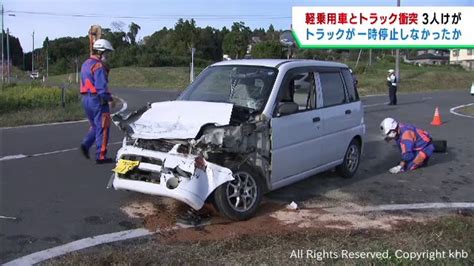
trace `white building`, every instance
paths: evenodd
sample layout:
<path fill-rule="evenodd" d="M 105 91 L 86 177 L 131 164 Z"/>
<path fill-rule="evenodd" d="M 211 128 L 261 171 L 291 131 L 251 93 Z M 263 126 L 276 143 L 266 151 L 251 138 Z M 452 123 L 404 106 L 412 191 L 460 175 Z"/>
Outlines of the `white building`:
<path fill-rule="evenodd" d="M 474 55 L 473 51 L 474 49 L 452 49 L 450 52 L 450 64 L 457 64 L 461 65 L 467 70 L 474 70 Z"/>

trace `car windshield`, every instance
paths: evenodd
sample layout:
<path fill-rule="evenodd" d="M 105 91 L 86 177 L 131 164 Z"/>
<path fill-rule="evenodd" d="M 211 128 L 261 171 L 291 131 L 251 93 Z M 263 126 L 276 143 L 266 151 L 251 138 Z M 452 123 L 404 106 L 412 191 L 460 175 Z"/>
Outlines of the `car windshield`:
<path fill-rule="evenodd" d="M 216 66 L 208 68 L 200 74 L 196 81 L 191 84 L 184 93 L 180 96 L 179 100 L 221 102 L 232 103 L 239 106 L 255 110 L 262 110 L 270 94 L 277 75 L 277 69 L 258 66 Z"/>

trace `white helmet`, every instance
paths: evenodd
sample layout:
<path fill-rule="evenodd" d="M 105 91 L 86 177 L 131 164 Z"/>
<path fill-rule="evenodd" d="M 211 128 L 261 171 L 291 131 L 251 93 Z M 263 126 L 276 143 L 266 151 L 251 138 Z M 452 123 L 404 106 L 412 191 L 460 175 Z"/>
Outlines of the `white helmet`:
<path fill-rule="evenodd" d="M 381 122 L 380 127 L 380 129 L 382 133 L 385 137 L 394 138 L 395 138 L 399 124 L 397 121 L 392 118 L 386 118 Z"/>
<path fill-rule="evenodd" d="M 389 73 L 393 73 L 396 72 L 392 69 L 389 69 L 388 72 Z"/>
<path fill-rule="evenodd" d="M 95 41 L 93 45 L 93 49 L 99 51 L 114 51 L 114 49 L 109 41 L 108 41 L 104 39 L 99 39 Z"/>

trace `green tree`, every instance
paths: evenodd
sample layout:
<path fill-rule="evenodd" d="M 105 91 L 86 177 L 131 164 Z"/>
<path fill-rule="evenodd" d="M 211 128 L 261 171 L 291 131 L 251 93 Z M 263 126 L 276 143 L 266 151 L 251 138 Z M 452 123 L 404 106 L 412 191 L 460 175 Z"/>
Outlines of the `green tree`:
<path fill-rule="evenodd" d="M 10 52 L 10 59 L 12 63 L 13 66 L 22 67 L 23 61 L 23 51 L 20 42 L 18 38 L 10 34 L 8 39 L 5 30 L 4 32 L 5 36 L 3 40 L 4 42 L 4 49 L 5 61 L 7 58 L 7 43 L 9 40 Z"/>
<path fill-rule="evenodd" d="M 172 52 L 172 54 L 181 56 L 185 56 L 190 54 L 190 49 L 195 46 L 197 39 L 198 32 L 196 26 L 194 19 L 188 20 L 183 20 L 181 17 L 176 24 L 174 30 L 171 34 L 171 39 L 169 39 L 168 47 Z"/>
<path fill-rule="evenodd" d="M 138 33 L 141 28 L 139 25 L 133 22 L 129 25 L 129 33 L 128 31 L 127 36 L 129 40 L 130 44 L 135 45 L 136 43 L 136 37 Z"/>
<path fill-rule="evenodd" d="M 246 53 L 248 46 L 250 42 L 250 34 L 251 32 L 249 27 L 246 27 L 244 22 L 234 22 L 231 28 L 231 31 L 225 35 L 223 42 L 223 49 L 224 53 L 229 54 L 233 58 L 243 58 Z"/>
<path fill-rule="evenodd" d="M 197 50 L 196 57 L 202 58 L 208 60 L 218 61 L 222 59 L 222 41 L 219 31 L 209 26 L 203 29 L 198 29 L 198 41 L 196 45 Z"/>
<path fill-rule="evenodd" d="M 254 58 L 282 58 L 282 48 L 281 44 L 277 41 L 268 40 L 270 41 L 264 41 L 256 44 L 252 47 L 252 51 L 251 51 L 253 59 Z"/>
<path fill-rule="evenodd" d="M 274 27 L 271 23 L 266 33 L 266 39 L 269 40 L 279 40 L 280 31 L 279 33 L 279 31 L 275 31 Z"/>
<path fill-rule="evenodd" d="M 121 47 L 126 47 L 130 45 L 127 41 L 127 35 L 125 32 L 121 31 L 112 31 L 108 28 L 104 28 L 102 31 L 102 38 L 106 39 L 111 42 L 111 43 L 115 50 Z"/>

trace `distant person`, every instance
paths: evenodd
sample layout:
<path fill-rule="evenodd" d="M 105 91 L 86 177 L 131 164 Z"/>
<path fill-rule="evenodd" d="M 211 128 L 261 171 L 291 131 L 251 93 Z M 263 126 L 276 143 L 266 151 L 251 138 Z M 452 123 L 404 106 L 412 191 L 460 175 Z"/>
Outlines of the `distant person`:
<path fill-rule="evenodd" d="M 389 169 L 389 173 L 396 174 L 402 172 L 415 170 L 416 169 L 427 165 L 429 159 L 432 155 L 435 149 L 431 137 L 429 133 L 412 125 L 400 123 L 392 118 L 386 118 L 381 122 L 380 129 L 387 142 L 395 140 L 401 151 L 401 160 L 398 165 Z"/>
<path fill-rule="evenodd" d="M 396 77 L 395 72 L 393 69 L 389 69 L 388 71 L 387 80 L 387 85 L 389 89 L 389 104 L 387 105 L 397 105 L 397 95 L 396 97 L 397 89 L 397 85 L 398 81 Z"/>
<path fill-rule="evenodd" d="M 349 70 L 352 76 L 353 81 L 353 85 L 355 89 L 358 89 L 358 80 L 357 76 L 351 68 L 349 68 Z"/>
<path fill-rule="evenodd" d="M 114 161 L 106 157 L 108 140 L 109 140 L 109 129 L 111 120 L 109 103 L 113 101 L 112 96 L 108 89 L 108 78 L 109 68 L 104 64 L 110 51 L 114 50 L 110 42 L 104 39 L 99 39 L 93 43 L 93 55 L 83 63 L 81 69 L 80 92 L 82 95 L 82 103 L 90 125 L 89 131 L 82 142 L 80 148 L 84 156 L 89 160 L 89 150 L 95 141 L 96 147 L 96 155 L 95 159 L 97 164 L 110 163 Z"/>

